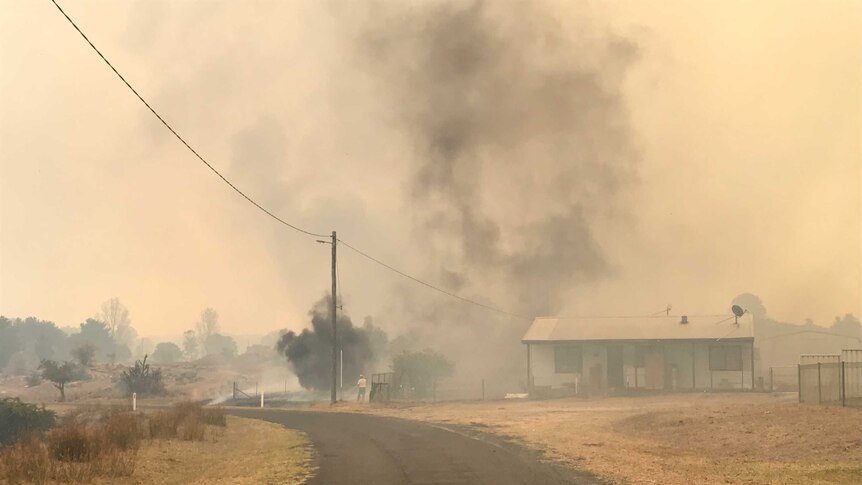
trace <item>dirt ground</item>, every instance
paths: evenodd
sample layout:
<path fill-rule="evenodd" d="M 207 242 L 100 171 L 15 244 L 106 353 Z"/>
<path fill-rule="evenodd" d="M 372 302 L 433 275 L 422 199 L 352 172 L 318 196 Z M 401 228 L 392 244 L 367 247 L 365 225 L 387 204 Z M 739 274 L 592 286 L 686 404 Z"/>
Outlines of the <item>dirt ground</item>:
<path fill-rule="evenodd" d="M 542 450 L 550 458 L 587 470 L 613 483 L 653 484 L 708 484 L 731 483 L 776 484 L 862 484 L 862 409 L 827 407 L 797 404 L 795 394 L 735 394 L 691 394 L 582 400 L 466 402 L 408 405 L 361 405 L 342 403 L 331 409 L 328 405 L 315 405 L 322 410 L 368 412 L 411 419 L 471 426 L 477 429 L 506 436 L 525 445 Z"/>
<path fill-rule="evenodd" d="M 303 484 L 313 471 L 311 464 L 311 449 L 305 434 L 287 429 L 279 425 L 262 421 L 228 416 L 228 426 L 207 438 L 203 443 L 177 440 L 146 442 L 139 451 L 134 475 L 123 479 L 112 478 L 104 483 L 123 485 L 142 484 L 261 484 Z"/>

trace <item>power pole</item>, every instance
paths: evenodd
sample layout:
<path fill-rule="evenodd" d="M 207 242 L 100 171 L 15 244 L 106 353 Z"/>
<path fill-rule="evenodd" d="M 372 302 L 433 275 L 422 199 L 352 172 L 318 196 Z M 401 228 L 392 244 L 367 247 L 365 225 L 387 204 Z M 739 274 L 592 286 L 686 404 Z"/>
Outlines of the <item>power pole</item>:
<path fill-rule="evenodd" d="M 336 270 L 336 250 L 337 242 L 336 231 L 332 231 L 331 240 L 331 295 L 331 314 L 332 336 L 332 365 L 331 400 L 331 404 L 337 403 L 337 366 L 338 362 L 337 355 L 337 340 L 336 317 L 337 302 L 336 299 L 337 292 L 336 283 L 337 279 Z"/>

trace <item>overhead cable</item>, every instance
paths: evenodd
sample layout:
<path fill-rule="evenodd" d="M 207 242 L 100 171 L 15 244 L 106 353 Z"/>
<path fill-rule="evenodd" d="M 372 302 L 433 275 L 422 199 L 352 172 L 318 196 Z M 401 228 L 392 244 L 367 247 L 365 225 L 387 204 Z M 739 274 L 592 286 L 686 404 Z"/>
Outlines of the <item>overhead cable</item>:
<path fill-rule="evenodd" d="M 325 237 L 328 235 L 314 233 L 287 222 L 270 211 L 257 202 L 237 187 L 204 158 L 151 106 L 125 78 L 90 40 L 55 0 L 50 0 L 68 21 L 98 55 L 129 89 L 170 132 L 193 154 L 210 170 L 232 189 L 250 203 L 270 217 L 280 223 L 294 230 L 307 235 L 317 237 Z"/>

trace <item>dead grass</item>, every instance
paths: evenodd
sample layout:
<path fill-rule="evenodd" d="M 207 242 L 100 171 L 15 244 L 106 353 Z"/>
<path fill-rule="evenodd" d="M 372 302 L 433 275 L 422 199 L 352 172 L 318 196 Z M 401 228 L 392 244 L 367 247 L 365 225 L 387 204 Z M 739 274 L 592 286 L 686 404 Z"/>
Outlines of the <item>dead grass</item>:
<path fill-rule="evenodd" d="M 103 482 L 120 485 L 145 484 L 251 484 L 265 483 L 302 484 L 312 472 L 310 445 L 303 434 L 272 423 L 229 416 L 225 418 L 226 428 L 214 428 L 203 441 L 157 440 L 144 443 L 139 451 L 137 468 L 131 476 Z"/>
<path fill-rule="evenodd" d="M 485 431 L 507 436 L 528 446 L 543 450 L 550 457 L 579 468 L 588 470 L 607 480 L 618 483 L 651 484 L 708 484 L 731 483 L 780 484 L 862 484 L 862 409 L 823 407 L 797 404 L 795 395 L 741 394 L 680 394 L 662 396 L 581 400 L 523 401 L 424 404 L 413 406 L 371 406 L 341 405 L 334 409 L 383 414 L 405 418 L 472 426 Z"/>
<path fill-rule="evenodd" d="M 89 483 L 100 477 L 130 477 L 136 469 L 138 450 L 144 440 L 177 439 L 188 441 L 203 441 L 210 433 L 210 428 L 220 429 L 226 426 L 225 412 L 219 408 L 203 408 L 197 403 L 184 402 L 148 415 L 132 412 L 123 408 L 80 407 L 67 414 L 59 425 L 44 435 L 28 437 L 0 452 L 0 480 L 9 483 Z"/>

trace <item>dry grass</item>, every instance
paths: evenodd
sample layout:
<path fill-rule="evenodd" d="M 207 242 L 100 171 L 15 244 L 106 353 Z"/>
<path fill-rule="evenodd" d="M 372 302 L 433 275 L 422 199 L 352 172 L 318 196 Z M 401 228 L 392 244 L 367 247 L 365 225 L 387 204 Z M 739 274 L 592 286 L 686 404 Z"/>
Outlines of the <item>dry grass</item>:
<path fill-rule="evenodd" d="M 146 484 L 256 484 L 260 483 L 301 484 L 311 473 L 311 449 L 304 435 L 276 424 L 227 416 L 226 420 L 228 427 L 213 428 L 203 441 L 157 440 L 144 443 L 139 451 L 137 468 L 131 476 L 105 481 L 117 485 Z"/>
<path fill-rule="evenodd" d="M 138 450 L 145 439 L 178 439 L 188 441 L 203 441 L 208 433 L 208 428 L 224 428 L 226 424 L 224 410 L 217 408 L 204 409 L 198 404 L 185 402 L 147 416 L 142 413 L 133 413 L 122 408 L 82 407 L 71 412 L 65 417 L 60 425 L 52 429 L 44 437 L 29 437 L 0 452 L 0 478 L 8 483 L 46 483 L 53 481 L 64 483 L 88 483 L 100 477 L 127 477 L 133 474 L 136 467 Z"/>
<path fill-rule="evenodd" d="M 794 397 L 759 394 L 682 394 L 650 397 L 581 400 L 522 401 L 424 404 L 412 406 L 340 406 L 335 409 L 384 414 L 405 418 L 472 426 L 485 431 L 507 436 L 528 446 L 543 450 L 550 457 L 579 468 L 588 470 L 609 481 L 617 483 L 652 484 L 714 484 L 723 483 L 788 484 L 858 484 L 862 475 L 862 409 L 823 407 L 797 404 Z"/>
<path fill-rule="evenodd" d="M 224 410 L 220 408 L 204 408 L 198 404 L 190 402 L 177 403 L 169 409 L 155 412 L 148 418 L 149 437 L 164 439 L 178 438 L 190 441 L 202 441 L 206 436 L 207 425 L 225 427 L 226 423 Z"/>

